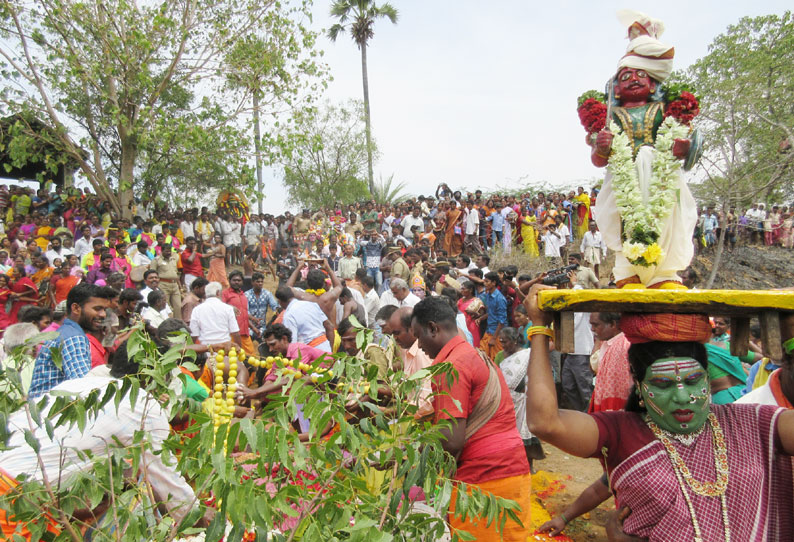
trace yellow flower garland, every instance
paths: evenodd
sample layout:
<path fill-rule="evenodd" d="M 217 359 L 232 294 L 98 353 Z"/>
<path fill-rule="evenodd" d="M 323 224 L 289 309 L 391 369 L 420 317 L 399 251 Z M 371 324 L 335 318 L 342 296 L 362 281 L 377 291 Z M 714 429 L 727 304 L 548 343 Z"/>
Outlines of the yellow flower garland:
<path fill-rule="evenodd" d="M 672 152 L 674 139 L 687 137 L 689 129 L 679 123 L 673 117 L 668 117 L 659 128 L 656 140 L 656 152 L 653 162 L 649 189 L 650 199 L 646 204 L 640 194 L 639 181 L 634 163 L 633 144 L 626 133 L 620 130 L 616 123 L 611 123 L 610 130 L 615 134 L 607 169 L 612 173 L 617 206 L 624 228 L 623 254 L 631 264 L 649 267 L 660 263 L 665 253 L 657 242 L 663 226 L 663 220 L 670 215 L 675 204 L 676 185 L 674 179 L 681 165 Z M 653 242 L 646 242 L 649 235 Z"/>
<path fill-rule="evenodd" d="M 326 293 L 326 289 L 322 288 L 317 288 L 319 289 L 306 289 L 305 292 L 319 297 Z"/>

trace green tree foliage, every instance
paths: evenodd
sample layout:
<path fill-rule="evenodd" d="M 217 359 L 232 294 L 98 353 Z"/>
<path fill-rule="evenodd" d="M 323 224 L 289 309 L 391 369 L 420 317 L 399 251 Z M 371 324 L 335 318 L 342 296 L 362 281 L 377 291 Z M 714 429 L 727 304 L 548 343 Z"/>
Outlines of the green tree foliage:
<path fill-rule="evenodd" d="M 416 406 L 408 400 L 419 392 L 422 377 L 453 378 L 448 364 L 441 364 L 410 376 L 398 371 L 379 379 L 377 368 L 359 358 L 340 353 L 333 356 L 332 369 L 313 384 L 308 378 L 295 378 L 285 363 L 276 363 L 274 371 L 289 382 L 284 395 L 273 396 L 258 416 L 216 425 L 204 408 L 175 391 L 172 378 L 181 378 L 178 364 L 194 372 L 197 368 L 191 357 L 183 354 L 182 339 L 173 335 L 173 348 L 162 354 L 143 331 L 137 330 L 127 344 L 127 353 L 138 362 L 139 373 L 112 382 L 104 393 L 95 390 L 82 397 L 62 393 L 28 401 L 23 396 L 20 372 L 33 359 L 18 352 L 0 375 L 0 387 L 16 392 L 0 394 L 0 416 L 22 411 L 28 421 L 24 438 L 33 456 L 39 453 L 41 438 L 62 425 L 76 432 L 91 424 L 104 408 L 116 409 L 123 400 L 152 410 L 159 403 L 175 416 L 187 415 L 194 422 L 186 431 L 194 435 L 186 439 L 174 432 L 163 441 L 161 457 L 176 460 L 176 470 L 188 479 L 198 495 L 194 510 L 178 525 L 168 512 L 157 513 L 158 500 L 145 481 L 152 444 L 143 431 L 139 431 L 130 447 L 109 440 L 104 451 L 88 458 L 93 469 L 60 477 L 58 472 L 44 472 L 45 484 L 28 476 L 13 493 L 0 497 L 0 508 L 29 523 L 36 540 L 46 526 L 45 516 L 51 516 L 64 532 L 57 540 L 82 541 L 83 521 L 70 513 L 78 509 L 91 509 L 107 497 L 112 508 L 94 527 L 93 541 L 168 541 L 200 531 L 191 526 L 205 516 L 209 505 L 218 511 L 204 532 L 206 542 L 217 542 L 230 527 L 225 540 L 239 542 L 245 532 L 254 533 L 259 541 L 431 541 L 439 539 L 446 529 L 444 518 L 450 505 L 455 459 L 443 451 L 441 429 L 449 423 L 434 425 L 415 420 Z M 468 497 L 463 485 L 456 501 L 456 514 L 477 516 L 500 525 L 516 520 L 516 503 L 473 490 Z M 301 442 L 291 423 L 300 407 L 310 422 L 307 442 Z M 430 500 L 425 508 L 411 505 L 406 498 L 413 487 L 421 487 Z M 387 385 L 393 396 L 386 408 L 377 391 Z M 356 341 L 363 348 L 371 338 L 371 331 L 361 330 Z M 321 439 L 320 434 L 331 425 L 337 430 Z M 306 371 L 317 373 L 321 362 L 317 362 Z M 293 520 L 293 525 L 284 527 L 286 518 Z"/>
<path fill-rule="evenodd" d="M 331 8 L 331 15 L 338 20 L 327 32 L 332 41 L 336 41 L 339 35 L 347 30 L 359 48 L 361 53 L 364 111 L 368 157 L 368 187 L 371 193 L 375 193 L 373 170 L 373 157 L 375 153 L 372 144 L 370 106 L 368 82 L 367 57 L 367 48 L 369 40 L 374 37 L 374 22 L 380 18 L 387 18 L 392 24 L 396 24 L 398 17 L 398 10 L 387 2 L 377 6 L 374 0 L 336 0 Z"/>
<path fill-rule="evenodd" d="M 321 109 L 301 112 L 295 116 L 294 136 L 292 152 L 284 159 L 284 182 L 292 203 L 311 208 L 330 206 L 336 202 L 349 203 L 370 197 L 366 180 L 368 146 L 362 123 L 363 109 L 361 102 L 351 101 L 342 105 L 333 105 L 327 102 Z"/>
<path fill-rule="evenodd" d="M 794 102 L 790 99 L 794 92 L 794 22 L 790 11 L 780 15 L 769 15 L 752 18 L 746 17 L 715 38 L 709 48 L 709 53 L 690 67 L 685 74 L 678 74 L 674 80 L 690 83 L 700 100 L 701 114 L 695 121 L 704 136 L 704 154 L 700 162 L 704 178 L 693 190 L 698 199 L 719 204 L 726 213 L 734 205 L 745 206 L 754 201 L 778 202 L 792 193 L 794 177 Z M 722 228 L 711 273 L 705 287 L 712 285 L 718 271 L 723 249 L 726 228 Z"/>
<path fill-rule="evenodd" d="M 678 79 L 690 82 L 700 99 L 701 114 L 695 121 L 704 136 L 704 156 L 701 163 L 705 178 L 698 191 L 719 203 L 745 205 L 754 200 L 779 202 L 781 197 L 792 193 L 792 162 L 794 158 L 794 63 L 794 22 L 790 11 L 783 14 L 744 18 L 713 40 L 707 55 L 693 64 L 685 74 L 679 74 Z"/>
<path fill-rule="evenodd" d="M 207 187 L 252 186 L 254 170 L 247 166 L 248 130 L 235 124 L 247 103 L 226 88 L 225 55 L 243 40 L 261 30 L 272 49 L 271 62 L 294 76 L 290 83 L 294 89 L 302 89 L 315 74 L 314 57 L 301 52 L 313 49 L 315 36 L 295 20 L 297 14 L 273 0 L 178 0 L 158 3 L 114 2 L 81 2 L 74 0 L 7 1 L 0 6 L 3 24 L 0 45 L 0 68 L 5 79 L 0 95 L 0 103 L 5 114 L 19 114 L 40 120 L 52 129 L 42 132 L 28 131 L 23 135 L 43 140 L 68 154 L 99 195 L 110 201 L 116 213 L 127 213 L 134 193 L 159 196 L 173 194 L 176 199 L 192 193 L 206 193 Z M 284 93 L 268 105 L 268 113 L 276 114 L 291 106 L 294 94 Z M 298 14 L 309 8 L 302 3 Z M 283 33 L 292 37 L 282 40 Z"/>
<path fill-rule="evenodd" d="M 394 183 L 394 174 L 391 174 L 386 180 L 381 176 L 378 183 L 375 183 L 374 190 L 371 194 L 372 198 L 379 204 L 392 204 L 401 202 L 411 197 L 403 192 L 407 186 L 405 182 Z"/>
<path fill-rule="evenodd" d="M 260 213 L 264 191 L 261 171 L 265 165 L 272 165 L 281 151 L 278 141 L 287 141 L 274 135 L 280 125 L 278 114 L 279 110 L 290 111 L 309 106 L 327 85 L 327 67 L 319 62 L 319 52 L 315 49 L 316 35 L 301 24 L 292 22 L 307 16 L 308 2 L 304 2 L 302 9 L 295 8 L 289 12 L 271 11 L 256 32 L 239 40 L 226 56 L 227 85 L 245 102 L 250 102 L 251 120 L 257 181 L 256 194 Z M 271 117 L 275 120 L 269 128 L 262 132 L 262 116 Z"/>

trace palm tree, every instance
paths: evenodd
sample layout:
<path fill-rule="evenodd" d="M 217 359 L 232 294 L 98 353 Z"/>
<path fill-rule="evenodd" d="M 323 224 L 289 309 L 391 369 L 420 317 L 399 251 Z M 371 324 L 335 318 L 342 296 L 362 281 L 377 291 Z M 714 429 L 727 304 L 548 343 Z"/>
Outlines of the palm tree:
<path fill-rule="evenodd" d="M 374 190 L 371 191 L 371 197 L 379 204 L 392 204 L 401 202 L 409 197 L 407 194 L 402 193 L 406 186 L 405 182 L 401 182 L 394 186 L 392 186 L 394 179 L 394 173 L 385 180 L 381 176 L 378 184 L 374 185 Z"/>
<path fill-rule="evenodd" d="M 338 36 L 347 29 L 358 46 L 361 52 L 362 73 L 367 147 L 368 153 L 368 183 L 371 194 L 375 191 L 373 171 L 371 144 L 371 123 L 369 99 L 367 65 L 367 43 L 374 35 L 373 27 L 376 19 L 386 17 L 395 25 L 398 18 L 398 12 L 390 3 L 384 3 L 379 6 L 375 4 L 374 0 L 336 0 L 332 6 L 330 13 L 339 20 L 328 31 L 329 38 L 335 42 Z"/>

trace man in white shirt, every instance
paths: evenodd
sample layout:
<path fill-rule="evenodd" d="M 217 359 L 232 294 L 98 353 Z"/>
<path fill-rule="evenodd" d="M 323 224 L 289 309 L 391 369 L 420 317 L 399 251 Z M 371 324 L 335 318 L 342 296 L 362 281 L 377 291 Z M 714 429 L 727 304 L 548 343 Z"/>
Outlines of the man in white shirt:
<path fill-rule="evenodd" d="M 486 254 L 482 254 L 477 257 L 475 261 L 476 267 L 480 269 L 484 275 L 490 272 L 489 265 L 490 261 L 490 257 Z"/>
<path fill-rule="evenodd" d="M 233 220 L 224 214 L 219 220 L 219 222 L 216 226 L 216 230 L 221 233 L 224 246 L 228 248 L 234 244 L 235 238 L 235 226 Z"/>
<path fill-rule="evenodd" d="M 589 230 L 584 235 L 580 246 L 580 250 L 586 262 L 591 265 L 597 277 L 600 277 L 599 268 L 602 257 L 605 258 L 607 253 L 607 248 L 601 234 L 597 229 L 597 225 L 594 220 L 589 222 Z"/>
<path fill-rule="evenodd" d="M 219 344 L 225 342 L 232 341 L 239 346 L 241 342 L 240 332 L 234 308 L 222 302 L 219 297 L 223 286 L 217 282 L 210 282 L 205 288 L 205 300 L 193 309 L 190 320 L 190 330 L 194 341 L 203 344 Z"/>
<path fill-rule="evenodd" d="M 181 230 L 183 235 L 183 239 L 187 239 L 189 237 L 195 237 L 195 230 L 192 216 L 189 211 L 184 213 L 183 218 L 179 225 L 180 230 Z"/>
<path fill-rule="evenodd" d="M 410 292 L 407 282 L 400 278 L 391 278 L 389 286 L 389 290 L 384 291 L 380 298 L 380 307 L 391 305 L 395 306 L 399 308 L 404 307 L 414 307 L 420 300 L 417 296 Z"/>
<path fill-rule="evenodd" d="M 420 207 L 417 206 L 413 208 L 412 213 L 404 218 L 401 223 L 403 230 L 403 235 L 412 243 L 414 243 L 414 233 L 411 231 L 413 226 L 418 226 L 418 233 L 424 233 L 424 221 L 420 215 Z"/>
<path fill-rule="evenodd" d="M 482 252 L 478 237 L 479 233 L 480 218 L 478 210 L 473 208 L 473 202 L 469 199 L 466 203 L 465 216 L 464 223 L 465 221 L 465 245 L 469 250 L 473 250 L 477 252 Z"/>
<path fill-rule="evenodd" d="M 760 210 L 758 203 L 753 203 L 751 209 L 746 210 L 747 226 L 750 231 L 750 242 L 755 243 L 758 236 L 759 232 L 763 231 L 763 223 L 766 217 L 766 214 L 761 207 Z M 763 234 L 761 234 L 762 238 Z"/>
<path fill-rule="evenodd" d="M 344 247 L 344 256 L 339 260 L 338 275 L 345 280 L 352 280 L 355 276 L 356 270 L 362 267 L 361 259 L 353 255 L 355 250 L 354 245 L 347 243 Z"/>
<path fill-rule="evenodd" d="M 459 275 L 468 275 L 469 271 L 477 267 L 475 263 L 471 261 L 470 257 L 465 254 L 460 254 L 455 261 L 455 269 Z"/>
<path fill-rule="evenodd" d="M 292 342 L 305 344 L 326 352 L 332 352 L 331 343 L 329 339 L 334 333 L 334 328 L 327 316 L 319 304 L 313 301 L 307 301 L 296 299 L 291 288 L 283 285 L 277 289 L 275 296 L 284 312 L 283 325 L 292 331 Z"/>
<path fill-rule="evenodd" d="M 83 256 L 93 251 L 93 249 L 90 226 L 84 225 L 81 229 L 81 237 L 75 241 L 74 250 L 74 254 L 78 257 L 78 261 L 82 261 Z"/>
<path fill-rule="evenodd" d="M 264 227 L 262 224 L 260 215 L 252 214 L 250 221 L 245 224 L 243 231 L 243 236 L 246 243 L 246 247 L 254 247 L 258 245 L 262 236 L 264 235 Z"/>
<path fill-rule="evenodd" d="M 374 329 L 375 318 L 380 306 L 380 299 L 375 289 L 375 279 L 369 275 L 361 279 L 361 285 L 364 292 L 364 306 L 367 313 L 368 320 L 367 325 L 369 328 Z"/>
<path fill-rule="evenodd" d="M 155 290 L 160 290 L 160 279 L 159 274 L 156 270 L 150 269 L 144 272 L 143 278 L 144 286 L 140 291 L 144 301 L 148 303 L 148 295 Z M 173 313 L 173 311 L 170 305 L 166 304 L 162 309 L 158 309 L 163 319 L 170 318 Z"/>
<path fill-rule="evenodd" d="M 128 396 L 119 402 L 109 401 L 95 413 L 89 415 L 90 419 L 82 431 L 74 424 L 55 424 L 50 437 L 42 424 L 31 431 L 25 410 L 19 410 L 10 417 L 7 424 L 10 434 L 6 451 L 0 452 L 1 468 L 12 478 L 25 476 L 42 484 L 46 479 L 68 486 L 74 476 L 90 475 L 96 461 L 106 462 L 106 458 L 118 454 L 123 447 L 137 446 L 142 450 L 140 466 L 146 474 L 142 477 L 159 503 L 163 505 L 174 522 L 178 524 L 188 513 L 196 500 L 193 490 L 176 469 L 176 461 L 173 454 L 159 454 L 170 431 L 168 416 L 155 397 L 147 393 L 140 393 L 132 404 Z M 115 378 L 96 376 L 85 376 L 62 382 L 47 392 L 51 399 L 41 414 L 43 420 L 50 417 L 49 409 L 56 404 L 57 393 L 84 397 L 98 389 L 99 397 L 104 396 L 108 387 L 114 384 L 121 385 Z M 126 358 L 126 348 L 120 348 L 114 360 L 112 374 L 119 377 L 139 371 L 137 364 L 126 359 L 122 362 L 116 362 L 121 354 Z M 203 518 L 198 524 L 206 526 L 207 522 Z M 34 439 L 37 443 L 35 448 L 30 444 Z"/>
<path fill-rule="evenodd" d="M 45 254 L 49 262 L 49 266 L 53 266 L 55 259 L 60 259 L 63 260 L 74 252 L 66 248 L 62 247 L 62 243 L 60 237 L 53 237 L 50 242 L 50 248 Z"/>
<path fill-rule="evenodd" d="M 555 219 L 557 227 L 556 232 L 561 236 L 560 254 L 563 261 L 567 260 L 568 252 L 568 245 L 570 238 L 570 231 L 563 221 L 562 217 L 558 215 Z"/>
<path fill-rule="evenodd" d="M 132 262 L 133 267 L 144 266 L 148 267 L 151 263 L 151 259 L 148 255 L 148 246 L 146 241 L 140 241 L 135 247 L 134 251 L 131 256 Z"/>
<path fill-rule="evenodd" d="M 562 242 L 561 235 L 556 232 L 556 224 L 551 224 L 548 226 L 544 226 L 543 231 L 542 239 L 544 246 L 544 255 L 551 261 L 552 265 L 558 265 L 561 256 L 560 251 L 560 247 Z"/>

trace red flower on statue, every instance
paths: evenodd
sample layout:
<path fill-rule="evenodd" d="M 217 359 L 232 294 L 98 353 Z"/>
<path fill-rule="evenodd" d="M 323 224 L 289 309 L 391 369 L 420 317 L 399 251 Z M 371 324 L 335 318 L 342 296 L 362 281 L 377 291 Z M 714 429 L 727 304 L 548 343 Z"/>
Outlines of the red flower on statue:
<path fill-rule="evenodd" d="M 583 126 L 589 134 L 597 133 L 604 128 L 606 121 L 606 114 L 607 108 L 605 104 L 600 101 L 593 98 L 587 98 L 577 110 L 580 121 Z"/>
<path fill-rule="evenodd" d="M 696 97 L 689 92 L 681 92 L 680 96 L 675 100 L 668 103 L 664 113 L 665 118 L 671 116 L 683 124 L 690 125 L 691 121 L 699 114 L 699 103 Z"/>

